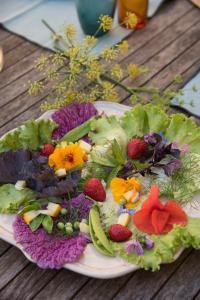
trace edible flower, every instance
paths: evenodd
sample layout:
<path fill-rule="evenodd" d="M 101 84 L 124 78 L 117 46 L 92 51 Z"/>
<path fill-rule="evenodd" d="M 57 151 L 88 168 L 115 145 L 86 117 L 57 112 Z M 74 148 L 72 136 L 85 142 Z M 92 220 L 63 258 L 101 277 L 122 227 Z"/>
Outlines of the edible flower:
<path fill-rule="evenodd" d="M 139 256 L 144 254 L 144 250 L 140 242 L 134 239 L 135 240 L 131 240 L 126 243 L 125 252 L 128 254 L 134 253 Z"/>
<path fill-rule="evenodd" d="M 146 237 L 145 240 L 145 245 L 147 249 L 152 249 L 154 246 L 154 241 L 148 237 Z"/>
<path fill-rule="evenodd" d="M 180 154 L 182 158 L 189 150 L 189 146 L 188 144 L 184 144 L 180 146 L 175 140 L 174 142 L 172 142 L 171 148 L 174 150 L 178 150 L 176 149 L 180 150 Z"/>
<path fill-rule="evenodd" d="M 186 214 L 183 210 L 180 205 L 173 200 L 169 200 L 165 205 L 160 201 L 158 197 L 159 193 L 159 185 L 153 185 L 149 195 L 142 205 L 141 209 L 135 213 L 133 217 L 133 221 L 136 227 L 140 230 L 146 233 L 151 234 L 157 234 L 157 235 L 168 232 L 172 229 L 175 224 L 183 226 L 187 225 L 188 219 Z"/>
<path fill-rule="evenodd" d="M 132 208 L 138 205 L 139 201 L 141 185 L 139 181 L 135 178 L 133 177 L 126 180 L 121 178 L 116 178 L 113 178 L 110 185 L 115 202 L 119 204 L 120 202 L 120 200 L 125 199 L 125 206 L 128 208 Z"/>
<path fill-rule="evenodd" d="M 53 153 L 49 156 L 49 161 L 48 159 L 49 166 L 54 168 L 55 170 L 64 169 L 68 170 L 76 167 L 81 165 L 87 160 L 87 156 L 84 150 L 77 144 L 70 144 L 66 146 L 61 148 L 56 148 Z"/>

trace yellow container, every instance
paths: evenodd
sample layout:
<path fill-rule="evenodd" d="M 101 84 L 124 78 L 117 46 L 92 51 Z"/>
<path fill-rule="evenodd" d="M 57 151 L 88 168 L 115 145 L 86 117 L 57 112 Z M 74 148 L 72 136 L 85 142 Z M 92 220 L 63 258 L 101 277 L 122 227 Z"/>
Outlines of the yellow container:
<path fill-rule="evenodd" d="M 134 13 L 137 17 L 138 21 L 137 24 L 134 28 L 139 29 L 141 29 L 145 27 L 147 21 L 148 1 L 149 0 L 118 0 L 118 9 L 119 21 L 122 26 L 126 26 L 125 23 L 125 22 L 127 18 L 127 13 Z M 130 26 L 127 28 L 131 28 L 132 29 L 133 27 Z"/>

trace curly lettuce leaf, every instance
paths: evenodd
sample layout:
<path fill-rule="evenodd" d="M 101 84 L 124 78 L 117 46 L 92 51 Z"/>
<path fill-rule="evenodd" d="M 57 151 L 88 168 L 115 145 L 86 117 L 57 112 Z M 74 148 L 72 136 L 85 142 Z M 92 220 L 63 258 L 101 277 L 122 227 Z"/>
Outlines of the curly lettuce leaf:
<path fill-rule="evenodd" d="M 139 105 L 136 105 L 134 108 L 129 111 L 125 112 L 123 116 L 121 118 L 121 123 L 122 127 L 125 131 L 128 137 L 128 139 L 132 138 L 134 136 L 142 137 L 144 134 L 145 133 L 149 131 L 148 122 L 146 111 L 145 111 L 143 106 Z"/>
<path fill-rule="evenodd" d="M 105 117 L 107 116 L 102 116 L 101 118 L 96 120 L 92 120 L 91 125 L 90 123 L 91 132 L 89 133 L 89 137 L 91 138 L 93 143 L 96 145 L 104 145 L 109 143 L 115 139 L 119 144 L 120 145 L 124 148 L 126 147 L 128 140 L 126 133 L 121 126 L 120 123 L 115 116 Z"/>
<path fill-rule="evenodd" d="M 148 132 L 159 132 L 157 133 L 163 132 L 161 133 L 165 132 L 165 131 L 169 124 L 169 118 L 168 116 L 160 107 L 151 105 L 152 104 L 148 104 L 144 106 L 144 110 L 146 111 L 148 122 Z"/>
<path fill-rule="evenodd" d="M 180 247 L 193 247 L 196 249 L 200 249 L 200 218 L 189 218 L 188 226 L 183 227 L 179 226 L 175 226 L 170 232 L 164 235 L 158 236 L 151 236 L 155 243 L 154 249 L 149 250 L 145 250 L 144 255 L 138 257 L 135 253 L 127 254 L 124 249 L 124 244 L 112 242 L 112 247 L 115 252 L 115 254 L 120 256 L 126 260 L 130 263 L 138 265 L 146 270 L 150 269 L 153 271 L 160 270 L 160 263 L 170 263 L 174 261 L 174 256 Z"/>
<path fill-rule="evenodd" d="M 151 104 L 143 105 L 138 105 L 133 108 L 129 111 L 124 114 L 121 118 L 121 126 L 125 131 L 129 139 L 135 136 L 142 137 L 145 133 L 152 132 L 162 132 L 169 142 L 175 141 L 181 145 L 186 144 L 190 144 L 190 152 L 199 153 L 200 155 L 200 130 L 192 119 L 189 118 L 182 114 L 174 114 L 169 116 L 159 107 Z"/>
<path fill-rule="evenodd" d="M 0 187 L 0 212 L 3 213 L 13 213 L 17 212 L 20 206 L 25 204 L 29 201 L 33 199 L 35 199 L 35 193 L 31 190 L 27 188 L 24 189 L 19 191 L 20 190 L 16 190 L 14 185 L 12 184 L 5 184 Z"/>
<path fill-rule="evenodd" d="M 52 140 L 51 136 L 55 128 L 57 128 L 57 124 L 51 120 L 47 119 L 40 119 L 40 120 L 33 121 L 35 120 L 30 120 L 28 121 L 23 125 L 5 135 L 0 141 L 0 152 L 2 152 L 10 150 L 16 150 L 22 148 L 24 149 L 37 150 L 45 143 L 50 143 Z"/>

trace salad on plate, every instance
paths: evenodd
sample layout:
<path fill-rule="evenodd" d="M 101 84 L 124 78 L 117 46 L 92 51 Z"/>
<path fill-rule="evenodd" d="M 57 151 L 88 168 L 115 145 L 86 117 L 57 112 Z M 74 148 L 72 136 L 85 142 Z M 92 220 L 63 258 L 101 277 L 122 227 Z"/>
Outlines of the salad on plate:
<path fill-rule="evenodd" d="M 91 103 L 75 103 L 52 112 L 50 118 L 41 118 L 37 120 L 29 120 L 19 127 L 3 136 L 0 141 L 0 213 L 15 216 L 13 224 L 13 235 L 16 242 L 20 247 L 40 268 L 61 269 L 65 264 L 79 261 L 89 245 L 103 257 L 119 257 L 130 264 L 154 271 L 159 270 L 161 264 L 173 262 L 177 252 L 182 248 L 191 247 L 200 249 L 200 210 L 198 196 L 200 189 L 200 130 L 193 121 L 182 114 L 167 115 L 161 108 L 149 104 L 136 106 L 127 110 L 120 117 L 101 110 Z"/>

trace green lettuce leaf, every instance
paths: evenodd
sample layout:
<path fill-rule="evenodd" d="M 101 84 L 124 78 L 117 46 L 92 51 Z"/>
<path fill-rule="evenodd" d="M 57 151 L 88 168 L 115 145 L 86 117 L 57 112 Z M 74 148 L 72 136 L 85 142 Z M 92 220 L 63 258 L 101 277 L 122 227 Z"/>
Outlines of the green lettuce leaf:
<path fill-rule="evenodd" d="M 126 133 L 121 126 L 120 123 L 115 116 L 105 117 L 107 116 L 102 116 L 102 118 L 96 120 L 95 118 L 91 123 L 90 126 L 92 132 L 89 133 L 89 137 L 91 138 L 93 143 L 96 145 L 103 145 L 108 144 L 115 139 L 118 143 L 118 144 L 124 148 L 126 147 L 128 140 Z"/>
<path fill-rule="evenodd" d="M 28 203 L 29 200 L 35 199 L 35 193 L 31 190 L 27 188 L 24 189 L 19 191 L 20 190 L 16 190 L 14 185 L 12 184 L 5 184 L 0 187 L 0 212 L 3 213 L 14 213 L 18 211 L 20 205 Z"/>
<path fill-rule="evenodd" d="M 145 250 L 144 255 L 138 256 L 134 253 L 130 254 L 126 254 L 124 244 L 112 242 L 112 247 L 115 252 L 115 254 L 120 256 L 126 260 L 130 263 L 138 265 L 146 270 L 150 269 L 153 271 L 160 270 L 160 263 L 170 263 L 174 261 L 174 256 L 180 247 L 192 247 L 196 249 L 200 249 L 200 218 L 189 218 L 188 225 L 184 227 L 178 226 L 177 225 L 168 233 L 163 235 L 157 236 L 154 235 L 150 237 L 154 240 L 155 244 L 154 248 L 150 250 Z"/>
<path fill-rule="evenodd" d="M 186 144 L 190 144 L 190 152 L 199 153 L 200 155 L 200 129 L 193 120 L 189 118 L 182 114 L 174 114 L 169 116 L 159 107 L 151 104 L 143 105 L 137 105 L 129 111 L 126 112 L 121 118 L 121 125 L 127 135 L 129 139 L 135 136 L 142 137 L 145 133 L 152 132 L 162 132 L 164 135 L 170 142 L 175 141 L 181 145 Z"/>
<path fill-rule="evenodd" d="M 160 108 L 158 106 L 154 106 L 150 104 L 148 104 L 144 106 L 144 110 L 146 111 L 148 122 L 148 132 L 160 132 L 164 133 L 169 124 L 169 118 L 167 114 Z"/>
<path fill-rule="evenodd" d="M 10 150 L 16 150 L 22 148 L 24 149 L 37 150 L 45 143 L 51 143 L 52 140 L 51 136 L 54 129 L 57 128 L 57 124 L 51 120 L 47 119 L 41 119 L 36 121 L 32 120 L 25 122 L 25 124 L 12 131 L 4 136 L 0 141 L 0 152 L 2 152 Z"/>
<path fill-rule="evenodd" d="M 130 139 L 134 136 L 142 137 L 145 134 L 143 133 L 149 132 L 149 129 L 147 116 L 146 111 L 145 111 L 143 106 L 139 105 L 136 105 L 134 108 L 129 111 L 125 112 L 123 116 L 121 118 L 121 123 L 122 127 L 125 131 L 128 137 L 128 139 Z"/>

